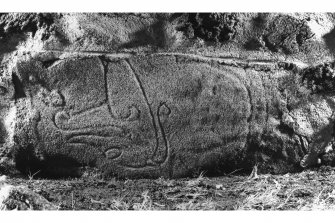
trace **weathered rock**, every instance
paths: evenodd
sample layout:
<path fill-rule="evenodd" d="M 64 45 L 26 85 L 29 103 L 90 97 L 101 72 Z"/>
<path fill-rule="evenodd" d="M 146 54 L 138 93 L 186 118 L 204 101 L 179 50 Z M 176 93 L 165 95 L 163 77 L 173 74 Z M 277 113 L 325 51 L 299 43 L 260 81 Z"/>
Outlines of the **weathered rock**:
<path fill-rule="evenodd" d="M 18 112 L 24 114 L 34 111 L 31 115 L 32 125 L 32 135 L 28 138 L 34 141 L 33 147 L 42 154 L 47 163 L 66 157 L 75 164 L 85 164 L 104 166 L 105 170 L 118 175 L 181 176 L 200 168 L 220 162 L 233 163 L 237 154 L 242 154 L 247 140 L 249 124 L 247 119 L 251 114 L 250 101 L 246 84 L 249 80 L 242 69 L 236 69 L 221 65 L 212 66 L 205 62 L 187 61 L 181 56 L 158 56 L 135 57 L 110 61 L 106 58 L 98 58 L 64 59 L 46 70 L 39 61 L 30 61 L 19 64 L 17 70 L 31 96 L 31 108 L 22 107 Z M 20 143 L 28 132 L 23 124 L 23 129 L 16 128 L 16 133 Z M 30 84 L 29 79 L 40 80 Z"/>
<path fill-rule="evenodd" d="M 0 210 L 57 210 L 57 206 L 48 201 L 43 197 L 37 194 L 26 187 L 24 186 L 16 186 L 5 184 L 1 186 L 0 187 Z"/>
<path fill-rule="evenodd" d="M 276 136 L 276 131 L 270 131 L 268 125 L 275 129 L 277 124 L 269 123 L 269 118 L 277 117 L 284 108 L 275 108 L 280 102 L 280 95 L 277 90 L 278 76 L 293 75 L 288 72 L 279 70 L 274 62 L 266 65 L 268 72 L 257 70 L 257 66 L 265 66 L 257 63 L 249 64 L 249 68 L 224 65 L 224 60 L 188 55 L 173 54 L 157 55 L 121 58 L 104 56 L 96 57 L 69 58 L 63 59 L 46 68 L 41 61 L 34 59 L 17 63 L 17 73 L 29 98 L 29 107 L 26 101 L 17 102 L 18 116 L 29 122 L 24 124 L 19 119 L 15 130 L 17 142 L 24 148 L 34 148 L 33 156 L 43 169 L 59 171 L 64 168 L 72 169 L 84 164 L 99 167 L 110 174 L 121 176 L 140 176 L 155 177 L 159 176 L 176 177 L 188 175 L 201 170 L 216 172 L 232 170 L 245 165 L 248 152 L 268 140 L 263 139 L 264 133 L 272 134 L 271 140 L 283 140 L 281 136 Z M 278 149 L 294 154 L 299 146 L 296 142 L 285 139 L 282 145 L 278 145 Z M 298 162 L 299 154 L 288 158 Z"/>
<path fill-rule="evenodd" d="M 57 207 L 40 195 L 27 188 L 26 186 L 14 186 L 7 183 L 7 177 L 3 174 L 0 178 L 0 210 L 57 210 Z"/>
<path fill-rule="evenodd" d="M 107 174 L 123 177 L 182 177 L 205 171 L 209 174 L 227 173 L 242 168 L 249 171 L 256 163 L 261 172 L 279 173 L 299 170 L 299 162 L 306 153 L 313 150 L 322 151 L 333 139 L 334 83 L 331 41 L 321 39 L 322 35 L 329 33 L 335 18 L 330 14 L 292 14 L 221 13 L 215 14 L 11 14 L 0 17 L 1 40 L 10 47 L 2 49 L 4 73 L 0 82 L 0 141 L 2 157 L 15 160 L 18 169 L 50 175 L 65 176 L 80 176 L 82 166 L 98 167 Z"/>

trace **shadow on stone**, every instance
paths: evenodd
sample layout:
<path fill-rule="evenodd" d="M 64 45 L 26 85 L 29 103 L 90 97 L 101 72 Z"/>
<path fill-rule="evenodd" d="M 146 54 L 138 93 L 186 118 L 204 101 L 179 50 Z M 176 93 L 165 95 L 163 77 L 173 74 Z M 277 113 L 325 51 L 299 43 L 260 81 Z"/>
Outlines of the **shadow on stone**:
<path fill-rule="evenodd" d="M 37 157 L 32 144 L 29 144 L 26 149 L 21 147 L 16 149 L 14 153 L 14 159 L 16 164 L 16 168 L 23 174 L 27 175 L 29 177 L 54 178 L 79 177 L 82 175 L 80 170 L 82 165 L 73 159 L 67 156 L 58 154 L 41 158 Z"/>
<path fill-rule="evenodd" d="M 119 47 L 120 49 L 125 48 L 139 47 L 142 46 L 153 45 L 157 47 L 163 47 L 165 46 L 167 41 L 166 38 L 166 34 L 164 29 L 165 25 L 164 27 L 165 20 L 161 19 L 149 27 L 146 28 L 141 30 L 134 33 L 133 36 L 132 40 L 124 44 L 123 44 Z"/>
<path fill-rule="evenodd" d="M 335 28 L 333 29 L 332 30 L 332 31 L 324 35 L 323 37 L 327 47 L 333 55 L 334 53 L 335 55 Z"/>
<path fill-rule="evenodd" d="M 25 149 L 22 147 L 17 147 L 13 149 L 13 155 L 16 167 L 21 173 L 28 175 L 28 174 L 32 174 L 38 172 L 40 172 L 42 168 L 42 164 L 40 160 L 38 159 L 34 153 L 34 149 L 31 143 Z"/>
<path fill-rule="evenodd" d="M 12 76 L 12 82 L 14 87 L 15 93 L 14 97 L 15 99 L 15 100 L 26 97 L 26 95 L 24 91 L 24 87 L 23 84 L 20 79 L 16 74 L 17 73 L 13 73 Z"/>
<path fill-rule="evenodd" d="M 335 156 L 334 152 L 329 153 L 329 151 L 327 151 L 327 147 L 328 147 L 330 143 L 334 146 L 334 135 L 335 131 L 334 119 L 333 121 L 334 116 L 332 116 L 329 121 L 329 124 L 325 126 L 319 131 L 315 134 L 313 138 L 313 142 L 309 144 L 309 149 L 308 149 L 310 154 L 315 154 L 315 158 L 319 158 L 322 160 L 321 164 L 324 165 L 329 165 L 334 166 L 334 156 Z M 328 104 L 332 109 L 333 111 L 335 108 L 335 104 L 331 99 L 327 98 L 326 100 Z M 313 163 L 308 163 L 308 166 L 314 166 L 318 165 L 317 163 L 317 159 L 310 161 Z"/>
<path fill-rule="evenodd" d="M 258 40 L 255 38 L 252 39 L 246 42 L 244 46 L 246 50 L 251 51 L 255 50 L 259 50 L 262 46 L 262 45 L 259 40 Z"/>
<path fill-rule="evenodd" d="M 2 120 L 0 118 L 0 144 L 1 144 L 5 143 L 7 136 L 8 135 L 6 129 Z"/>

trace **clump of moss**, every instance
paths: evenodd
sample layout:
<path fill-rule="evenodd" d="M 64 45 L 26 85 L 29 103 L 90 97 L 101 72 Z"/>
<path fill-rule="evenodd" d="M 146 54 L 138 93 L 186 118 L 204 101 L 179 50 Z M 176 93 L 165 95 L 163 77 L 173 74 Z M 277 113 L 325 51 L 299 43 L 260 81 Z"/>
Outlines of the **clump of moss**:
<path fill-rule="evenodd" d="M 236 34 L 236 28 L 239 22 L 238 17 L 236 13 L 188 13 L 186 21 L 179 29 L 179 31 L 183 31 L 188 38 L 200 38 L 206 41 L 222 42 L 232 40 Z"/>

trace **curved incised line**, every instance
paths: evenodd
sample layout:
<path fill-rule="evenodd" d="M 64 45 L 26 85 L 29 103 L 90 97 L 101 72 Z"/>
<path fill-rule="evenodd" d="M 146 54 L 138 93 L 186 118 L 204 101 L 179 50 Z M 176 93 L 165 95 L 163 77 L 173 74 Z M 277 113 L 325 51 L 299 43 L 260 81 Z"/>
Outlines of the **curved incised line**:
<path fill-rule="evenodd" d="M 103 106 L 106 104 L 105 100 L 102 101 L 96 104 L 94 104 L 90 106 L 84 108 L 80 110 L 72 111 L 71 114 L 73 116 L 79 115 L 90 111 Z"/>
<path fill-rule="evenodd" d="M 112 110 L 110 105 L 109 103 L 109 99 L 108 82 L 107 78 L 108 68 L 108 63 L 103 61 L 104 60 L 100 58 L 100 61 L 104 68 L 104 74 L 102 75 L 104 75 L 103 79 L 104 77 L 104 81 L 105 97 L 105 101 L 107 105 L 109 113 L 113 116 Z"/>
<path fill-rule="evenodd" d="M 169 109 L 169 113 L 170 111 L 171 110 L 167 107 L 165 102 L 160 102 L 159 106 L 157 110 L 158 123 L 161 131 L 164 142 L 165 148 L 165 154 L 163 160 L 159 162 L 161 164 L 165 162 L 168 158 L 169 145 L 168 142 L 164 128 L 160 118 L 160 108 L 161 110 L 162 106 L 164 106 Z M 157 150 L 154 152 L 152 157 L 156 156 Z"/>
<path fill-rule="evenodd" d="M 131 112 L 133 112 L 132 108 L 134 108 L 138 111 L 136 112 L 140 112 L 135 105 L 130 105 L 132 106 L 128 107 L 129 111 L 129 115 L 128 115 L 125 117 L 117 117 L 117 116 L 113 111 L 110 104 L 109 103 L 109 97 L 108 80 L 108 76 L 107 78 L 108 70 L 108 63 L 110 63 L 101 58 L 103 57 L 99 57 L 100 60 L 104 68 L 104 83 L 105 95 L 105 99 L 104 103 L 108 104 L 107 105 L 108 110 L 113 119 L 120 120 L 125 120 L 130 119 L 133 113 Z"/>
<path fill-rule="evenodd" d="M 156 141 L 156 145 L 153 154 L 156 154 L 156 152 L 158 149 L 159 144 L 158 131 L 157 125 L 155 119 L 154 114 L 152 110 L 147 96 L 142 83 L 138 75 L 135 71 L 133 67 L 128 59 L 125 59 L 126 63 L 133 74 L 133 75 L 135 78 L 143 95 L 147 106 L 149 110 L 152 121 L 152 122 L 154 129 Z"/>

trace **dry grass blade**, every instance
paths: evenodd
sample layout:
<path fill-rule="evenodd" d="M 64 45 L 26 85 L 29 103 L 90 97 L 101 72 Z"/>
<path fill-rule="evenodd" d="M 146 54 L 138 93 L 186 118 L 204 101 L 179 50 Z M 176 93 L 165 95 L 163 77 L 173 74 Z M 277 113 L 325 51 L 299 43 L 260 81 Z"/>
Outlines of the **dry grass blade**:
<path fill-rule="evenodd" d="M 129 205 L 125 202 L 121 199 L 123 198 L 119 199 L 116 199 L 112 200 L 112 202 L 110 206 L 111 209 L 114 210 L 127 210 L 129 209 Z"/>
<path fill-rule="evenodd" d="M 329 193 L 324 193 L 325 189 L 322 189 L 314 199 L 312 203 L 311 204 L 309 203 L 303 206 L 299 207 L 299 210 L 335 210 L 335 190 L 331 190 L 333 191 Z"/>
<path fill-rule="evenodd" d="M 247 178 L 250 179 L 258 179 L 259 177 L 258 176 L 258 172 L 257 174 L 258 170 L 258 166 L 256 164 L 253 168 L 253 169 L 249 177 Z"/>
<path fill-rule="evenodd" d="M 280 199 L 277 195 L 281 189 L 281 185 L 276 181 L 269 182 L 269 181 L 266 176 L 262 178 L 260 178 L 260 180 L 256 182 L 256 184 L 251 187 L 249 186 L 251 185 L 245 185 L 244 192 L 246 193 L 250 193 L 250 195 L 245 198 L 242 202 L 237 209 L 242 210 L 271 210 L 275 209 L 275 207 L 279 205 L 280 201 Z M 255 191 L 250 191 L 252 190 L 257 190 Z"/>
<path fill-rule="evenodd" d="M 186 182 L 186 187 L 192 187 L 199 186 L 200 183 L 203 182 L 204 178 L 205 180 L 204 176 L 204 172 L 201 172 L 199 176 L 197 178 L 190 180 Z"/>
<path fill-rule="evenodd" d="M 133 207 L 135 211 L 136 210 L 152 210 L 154 209 L 152 205 L 153 202 L 152 201 L 149 195 L 148 196 L 149 192 L 148 190 L 147 190 L 142 193 L 143 200 L 142 203 L 134 203 Z"/>

